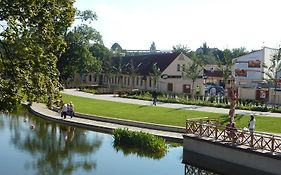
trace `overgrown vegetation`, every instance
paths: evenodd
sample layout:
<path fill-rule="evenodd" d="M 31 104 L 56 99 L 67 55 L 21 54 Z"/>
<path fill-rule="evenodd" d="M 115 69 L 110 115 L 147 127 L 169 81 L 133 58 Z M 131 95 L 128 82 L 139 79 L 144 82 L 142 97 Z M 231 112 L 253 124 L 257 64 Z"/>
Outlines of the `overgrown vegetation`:
<path fill-rule="evenodd" d="M 118 149 L 122 148 L 124 149 L 122 149 L 125 154 L 132 153 L 136 153 L 141 156 L 146 156 L 158 159 L 162 157 L 166 154 L 167 150 L 167 146 L 164 139 L 145 132 L 138 132 L 130 131 L 127 129 L 122 129 L 118 128 L 120 129 L 115 129 L 113 133 L 114 141 L 114 147 Z"/>

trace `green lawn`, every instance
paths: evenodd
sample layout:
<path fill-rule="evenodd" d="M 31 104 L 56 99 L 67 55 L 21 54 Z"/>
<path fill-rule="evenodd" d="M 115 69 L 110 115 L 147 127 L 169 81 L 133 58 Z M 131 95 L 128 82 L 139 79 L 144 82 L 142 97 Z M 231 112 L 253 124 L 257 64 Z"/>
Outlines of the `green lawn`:
<path fill-rule="evenodd" d="M 62 94 L 64 102 L 72 101 L 74 103 L 76 112 L 96 115 L 116 118 L 147 122 L 161 124 L 179 126 L 185 127 L 185 120 L 191 118 L 211 117 L 213 118 L 220 117 L 224 124 L 227 122 L 227 115 L 223 114 L 205 112 L 193 111 L 191 110 L 173 109 L 161 107 L 130 104 L 106 101 L 93 99 Z M 259 131 L 278 133 L 281 133 L 281 118 L 267 117 L 258 116 L 256 119 L 256 130 Z M 244 116 L 237 116 L 235 120 L 237 127 L 241 128 L 246 127 L 250 117 L 246 115 Z"/>

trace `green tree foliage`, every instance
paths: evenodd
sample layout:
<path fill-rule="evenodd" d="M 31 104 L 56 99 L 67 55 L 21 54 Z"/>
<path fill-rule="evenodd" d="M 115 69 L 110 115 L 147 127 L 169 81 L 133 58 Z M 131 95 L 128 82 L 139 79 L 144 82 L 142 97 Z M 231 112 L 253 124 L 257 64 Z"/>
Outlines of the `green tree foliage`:
<path fill-rule="evenodd" d="M 263 64 L 263 66 L 265 69 L 265 71 L 264 72 L 267 77 L 266 79 L 271 83 L 274 84 L 274 95 L 273 104 L 275 108 L 276 100 L 276 90 L 278 86 L 278 79 L 280 79 L 281 77 L 280 72 L 281 74 L 281 48 L 279 48 L 273 55 L 270 60 L 270 61 L 269 65 Z"/>
<path fill-rule="evenodd" d="M 95 43 L 91 45 L 90 48 L 91 53 L 95 56 L 98 61 L 101 62 L 102 65 L 101 66 L 102 70 L 100 71 L 104 71 L 104 69 L 108 69 L 109 66 L 111 61 L 111 57 L 112 57 L 111 53 L 108 48 L 103 45 L 104 44 L 99 43 Z"/>
<path fill-rule="evenodd" d="M 102 41 L 101 36 L 97 31 L 90 27 L 86 25 L 81 25 L 76 27 L 65 36 L 65 39 L 67 43 L 67 47 L 65 52 L 60 58 L 57 65 L 60 72 L 60 79 L 64 82 L 69 78 L 73 78 L 75 74 L 80 74 L 81 76 L 90 72 L 99 72 L 101 63 L 96 58 L 91 51 L 91 46 L 92 48 L 91 42 L 101 45 L 103 45 Z"/>
<path fill-rule="evenodd" d="M 194 100 L 194 92 L 195 88 L 194 87 L 195 81 L 199 78 L 202 73 L 203 68 L 203 64 L 202 60 L 198 55 L 194 53 L 191 57 L 191 58 L 193 62 L 191 64 L 185 65 L 184 65 L 182 69 L 182 73 L 184 78 L 188 78 L 192 80 L 192 97 Z"/>
<path fill-rule="evenodd" d="M 185 45 L 177 44 L 179 45 L 173 46 L 173 50 L 171 50 L 175 53 L 182 53 L 187 56 L 190 57 L 192 55 L 192 51 Z"/>
<path fill-rule="evenodd" d="M 1 23 L 0 44 L 0 111 L 11 111 L 24 100 L 31 102 L 40 100 L 45 101 L 50 105 L 53 100 L 59 98 L 59 91 L 60 85 L 58 79 L 59 74 L 56 65 L 57 59 L 63 51 L 65 47 L 63 35 L 68 27 L 73 23 L 75 11 L 72 0 L 62 0 L 58 1 L 48 0 L 0 0 L 0 19 Z"/>

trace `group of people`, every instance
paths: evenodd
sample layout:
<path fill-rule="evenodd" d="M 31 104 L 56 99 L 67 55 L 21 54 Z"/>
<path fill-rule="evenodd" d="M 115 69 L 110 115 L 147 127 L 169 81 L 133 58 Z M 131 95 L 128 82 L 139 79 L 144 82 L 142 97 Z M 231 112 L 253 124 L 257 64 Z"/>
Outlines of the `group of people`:
<path fill-rule="evenodd" d="M 62 106 L 61 113 L 61 117 L 63 117 L 65 119 L 68 114 L 71 118 L 74 117 L 74 106 L 72 102 L 69 103 L 67 103 Z"/>
<path fill-rule="evenodd" d="M 228 132 L 228 136 L 233 139 L 236 140 L 237 138 L 236 132 L 237 130 L 235 126 L 235 122 L 234 121 L 230 121 L 226 126 L 226 128 L 225 128 Z M 251 134 L 253 134 L 255 128 L 255 124 L 256 122 L 255 118 L 253 114 L 251 114 L 250 117 L 250 119 L 248 123 L 248 127 L 243 129 L 243 131 L 250 131 Z"/>

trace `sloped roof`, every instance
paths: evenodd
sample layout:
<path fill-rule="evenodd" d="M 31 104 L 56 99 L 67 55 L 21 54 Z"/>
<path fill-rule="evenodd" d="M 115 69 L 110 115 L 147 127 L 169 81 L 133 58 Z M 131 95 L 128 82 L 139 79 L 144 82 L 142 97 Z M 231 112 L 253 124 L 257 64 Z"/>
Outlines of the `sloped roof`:
<path fill-rule="evenodd" d="M 223 75 L 222 71 L 218 70 L 208 70 L 204 69 L 203 72 L 203 76 L 212 77 L 223 77 Z"/>
<path fill-rule="evenodd" d="M 153 65 L 156 65 L 160 70 L 162 72 L 181 54 L 179 53 L 156 53 L 158 54 L 154 54 L 135 56 L 115 57 L 112 58 L 112 65 L 115 69 L 120 71 L 125 74 L 128 74 L 132 72 L 131 70 L 132 64 L 133 66 L 134 72 L 140 75 L 146 76 L 152 73 L 153 67 Z"/>

